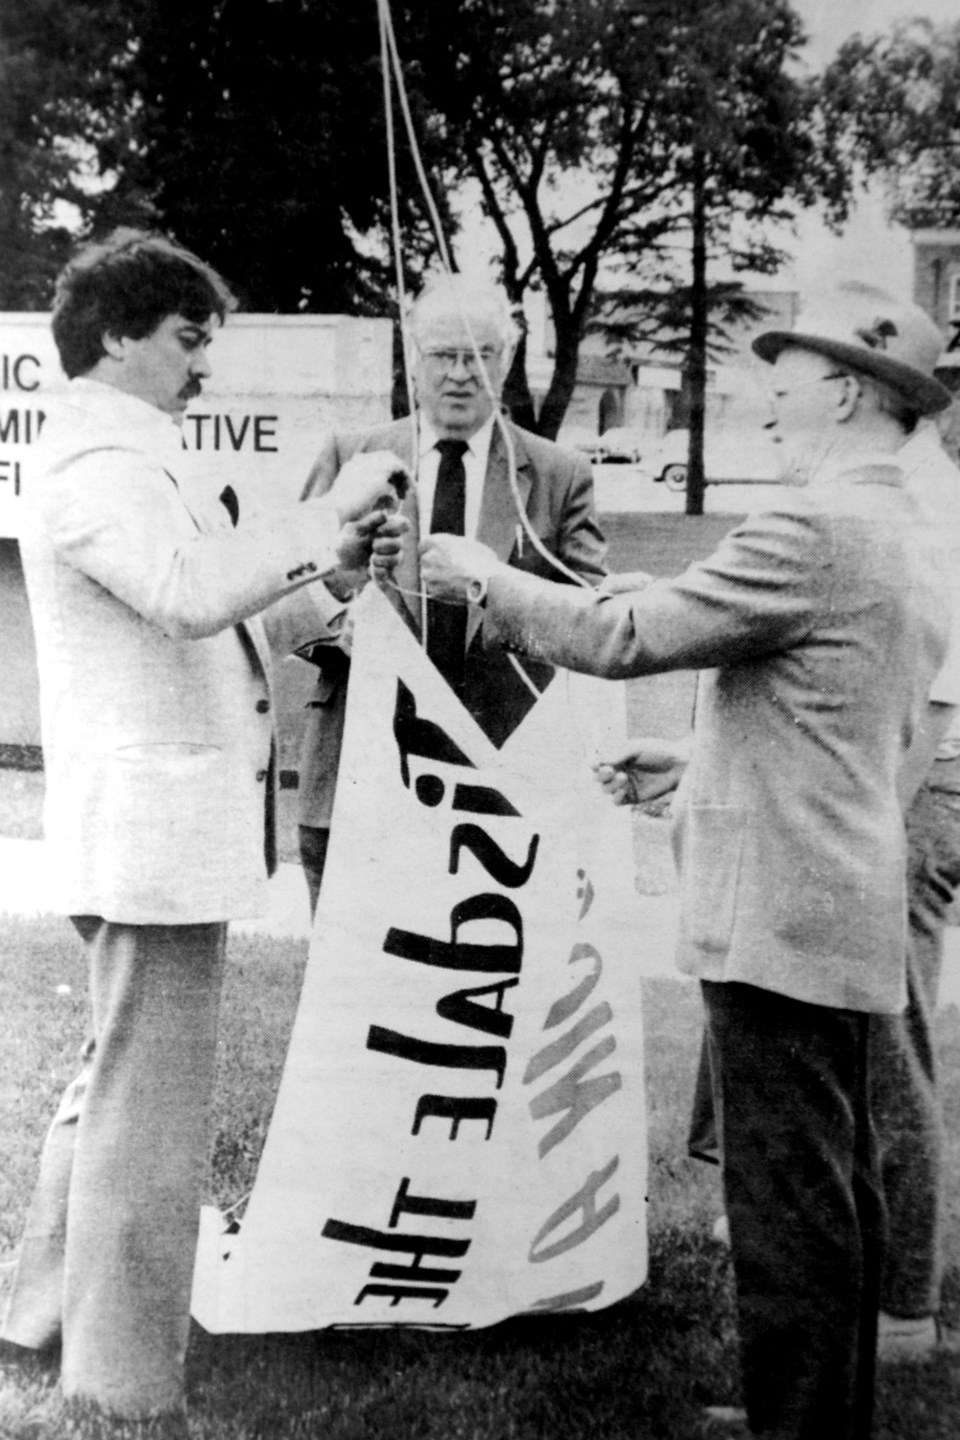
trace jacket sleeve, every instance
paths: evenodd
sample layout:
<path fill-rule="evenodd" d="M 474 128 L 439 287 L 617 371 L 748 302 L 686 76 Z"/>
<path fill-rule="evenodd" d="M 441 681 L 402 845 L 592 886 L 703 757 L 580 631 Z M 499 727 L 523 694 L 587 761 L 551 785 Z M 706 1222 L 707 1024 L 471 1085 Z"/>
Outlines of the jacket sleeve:
<path fill-rule="evenodd" d="M 141 452 L 120 448 L 88 450 L 47 475 L 42 488 L 41 522 L 59 558 L 93 580 L 174 639 L 210 636 L 265 609 L 279 598 L 336 571 L 339 522 L 334 509 L 321 501 L 278 505 L 233 528 L 226 518 L 211 527 L 197 523 L 170 475 Z"/>
<path fill-rule="evenodd" d="M 669 670 L 720 667 L 797 645 L 808 635 L 818 616 L 830 606 L 833 568 L 831 530 L 816 515 L 799 511 L 752 516 L 728 535 L 713 554 L 674 579 L 657 581 L 635 594 L 606 595 L 552 584 L 503 566 L 490 580 L 487 603 L 489 617 L 506 647 L 561 666 L 609 678 L 625 678 Z"/>
<path fill-rule="evenodd" d="M 321 643 L 335 644 L 339 638 L 346 609 L 345 603 L 336 599 L 321 582 L 302 588 L 285 596 L 268 607 L 261 616 L 271 649 L 279 656 L 287 656 L 308 646 Z"/>

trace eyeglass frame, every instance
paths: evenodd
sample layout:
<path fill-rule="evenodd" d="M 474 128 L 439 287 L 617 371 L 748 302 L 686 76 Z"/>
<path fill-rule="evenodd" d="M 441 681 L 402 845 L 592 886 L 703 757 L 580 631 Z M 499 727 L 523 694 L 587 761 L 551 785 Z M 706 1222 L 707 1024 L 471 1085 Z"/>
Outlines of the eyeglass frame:
<path fill-rule="evenodd" d="M 424 349 L 417 344 L 417 353 L 423 361 L 432 363 L 447 376 L 461 363 L 472 376 L 478 376 L 494 362 L 503 356 L 505 347 L 479 347 L 478 352 L 469 347 L 460 347 L 456 349 Z M 478 363 L 477 352 L 482 363 Z"/>

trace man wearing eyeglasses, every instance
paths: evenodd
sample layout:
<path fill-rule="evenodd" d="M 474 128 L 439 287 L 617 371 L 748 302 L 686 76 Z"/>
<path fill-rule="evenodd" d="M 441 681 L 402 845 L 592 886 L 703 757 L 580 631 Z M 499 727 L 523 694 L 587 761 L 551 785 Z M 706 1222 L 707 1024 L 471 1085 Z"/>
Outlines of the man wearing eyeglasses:
<path fill-rule="evenodd" d="M 455 275 L 437 278 L 416 300 L 410 312 L 411 366 L 416 405 L 415 416 L 362 432 L 331 434 L 309 475 L 303 498 L 327 492 L 345 461 L 356 452 L 391 451 L 417 479 L 403 506 L 417 535 L 448 531 L 479 540 L 508 565 L 562 584 L 571 578 L 541 553 L 525 528 L 524 518 L 545 549 L 568 571 L 594 585 L 604 577 L 605 542 L 596 520 L 590 464 L 583 457 L 521 429 L 499 414 L 499 399 L 519 333 L 505 296 L 499 288 Z M 469 712 L 498 748 L 513 732 L 553 676 L 553 667 L 529 656 L 516 663 L 486 635 L 479 610 L 462 604 L 423 604 L 415 543 L 410 543 L 396 577 L 395 604 L 424 642 L 429 655 Z M 301 856 L 314 909 L 325 860 L 343 729 L 349 666 L 350 627 L 348 618 L 339 643 L 316 646 L 310 657 L 320 670 L 309 709 L 300 765 L 300 824 Z"/>
<path fill-rule="evenodd" d="M 701 981 L 712 1052 L 724 1189 L 737 1294 L 743 1381 L 749 1432 L 789 1440 L 865 1440 L 870 1432 L 884 1237 L 881 1172 L 871 1114 L 871 1056 L 876 1018 L 896 1018 L 906 1004 L 906 846 L 901 806 L 904 775 L 930 720 L 932 685 L 946 658 L 950 630 L 949 543 L 910 493 L 900 455 L 917 420 L 948 406 L 950 395 L 932 375 L 943 341 L 929 317 L 867 285 L 842 287 L 793 331 L 764 333 L 753 346 L 771 366 L 774 433 L 790 477 L 807 483 L 782 488 L 769 510 L 749 516 L 705 559 L 674 579 L 637 586 L 629 575 L 608 580 L 601 595 L 563 592 L 510 570 L 474 541 L 435 535 L 421 545 L 421 569 L 429 593 L 448 598 L 472 592 L 504 644 L 574 669 L 618 679 L 684 668 L 712 671 L 701 680 L 691 755 L 673 809 L 681 888 L 678 967 Z"/>

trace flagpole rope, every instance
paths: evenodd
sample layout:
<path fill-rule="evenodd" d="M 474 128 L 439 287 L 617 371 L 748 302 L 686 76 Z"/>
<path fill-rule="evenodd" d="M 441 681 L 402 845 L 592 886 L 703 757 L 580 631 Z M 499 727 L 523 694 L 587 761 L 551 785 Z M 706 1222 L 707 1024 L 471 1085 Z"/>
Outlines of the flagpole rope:
<path fill-rule="evenodd" d="M 453 265 L 423 161 L 409 106 L 402 66 L 396 41 L 389 0 L 377 0 L 381 34 L 381 54 L 384 71 L 392 64 L 398 102 L 401 110 L 416 172 L 436 240 L 442 267 L 448 275 L 453 273 Z M 461 305 L 460 318 L 469 339 L 484 388 L 493 405 L 493 414 L 507 453 L 509 485 L 520 525 L 536 551 L 555 569 L 569 580 L 585 588 L 592 588 L 587 579 L 569 567 L 546 547 L 529 520 L 519 491 L 515 447 L 469 320 Z M 392 219 L 391 228 L 396 268 L 402 284 L 402 266 L 398 200 L 396 186 L 396 143 L 392 121 L 392 94 L 385 74 L 384 92 L 387 109 L 387 125 L 388 165 L 391 178 L 390 200 Z M 401 288 L 400 319 L 405 369 L 411 413 L 414 414 L 414 401 L 409 374 L 408 356 L 412 349 Z M 532 683 L 514 659 L 514 664 L 528 684 Z M 419 460 L 419 446 L 414 443 L 414 465 Z"/>

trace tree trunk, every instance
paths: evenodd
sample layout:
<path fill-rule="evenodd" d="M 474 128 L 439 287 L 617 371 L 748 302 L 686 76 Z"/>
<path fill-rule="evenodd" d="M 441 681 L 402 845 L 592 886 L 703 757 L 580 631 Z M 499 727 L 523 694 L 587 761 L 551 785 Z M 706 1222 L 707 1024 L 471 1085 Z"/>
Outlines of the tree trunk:
<path fill-rule="evenodd" d="M 692 254 L 692 274 L 689 341 L 685 367 L 685 383 L 688 393 L 689 439 L 687 473 L 686 514 L 703 515 L 705 491 L 704 446 L 706 393 L 708 320 L 707 265 L 707 223 L 705 193 L 704 155 L 697 147 L 693 157 Z"/>
<path fill-rule="evenodd" d="M 537 428 L 539 434 L 551 440 L 555 439 L 563 421 L 576 385 L 580 338 L 580 326 L 570 318 L 560 319 L 554 314 L 554 324 L 556 349 L 553 372 L 550 384 L 539 414 Z"/>
<path fill-rule="evenodd" d="M 526 367 L 527 338 L 525 332 L 520 338 L 512 359 L 511 366 L 505 381 L 502 394 L 504 405 L 513 421 L 524 428 L 535 431 L 537 423 L 532 395 L 530 390 Z"/>

